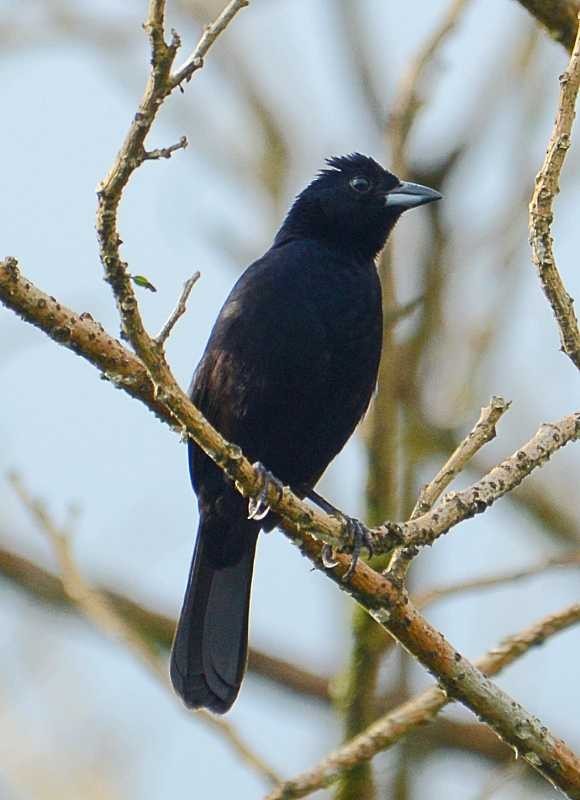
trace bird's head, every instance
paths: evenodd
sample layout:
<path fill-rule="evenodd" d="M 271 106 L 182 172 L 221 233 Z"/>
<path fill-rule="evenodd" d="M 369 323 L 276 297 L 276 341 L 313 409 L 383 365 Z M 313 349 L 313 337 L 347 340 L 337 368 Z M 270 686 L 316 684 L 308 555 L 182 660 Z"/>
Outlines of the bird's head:
<path fill-rule="evenodd" d="M 327 159 L 328 168 L 323 169 L 312 182 L 296 198 L 277 237 L 277 242 L 296 236 L 321 240 L 351 253 L 367 258 L 374 258 L 382 248 L 394 225 L 404 211 L 441 199 L 440 193 L 425 186 L 403 181 L 385 169 L 372 158 L 356 153 Z"/>

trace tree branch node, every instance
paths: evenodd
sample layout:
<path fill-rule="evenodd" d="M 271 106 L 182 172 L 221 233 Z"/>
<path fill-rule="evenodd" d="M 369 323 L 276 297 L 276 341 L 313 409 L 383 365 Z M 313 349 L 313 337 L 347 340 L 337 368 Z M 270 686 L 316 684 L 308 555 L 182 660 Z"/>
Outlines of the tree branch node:
<path fill-rule="evenodd" d="M 178 142 L 170 146 L 163 148 L 159 148 L 149 151 L 143 150 L 142 160 L 146 160 L 169 159 L 176 151 L 184 149 L 188 147 L 188 139 L 184 134 Z"/>

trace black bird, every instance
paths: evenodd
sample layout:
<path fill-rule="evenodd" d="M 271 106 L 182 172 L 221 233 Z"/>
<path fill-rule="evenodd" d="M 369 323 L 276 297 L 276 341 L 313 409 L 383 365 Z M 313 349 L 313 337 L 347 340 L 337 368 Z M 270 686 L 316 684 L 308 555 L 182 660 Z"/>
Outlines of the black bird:
<path fill-rule="evenodd" d="M 367 409 L 377 379 L 382 337 L 381 289 L 374 261 L 403 211 L 437 200 L 442 196 L 428 187 L 401 181 L 369 157 L 356 153 L 326 160 L 328 165 L 297 197 L 274 240 L 272 247 L 240 276 L 220 312 L 191 385 L 191 400 L 228 440 L 240 446 L 250 460 L 259 462 L 302 496 L 309 494 L 330 462 L 343 447 Z M 256 539 L 261 528 L 270 529 L 276 523 L 271 514 L 264 519 L 248 518 L 246 501 L 197 445 L 189 443 L 189 461 L 192 484 L 198 499 L 200 521 L 188 584 L 171 654 L 171 678 L 175 689 L 189 708 L 205 707 L 220 714 L 228 711 L 238 694 L 246 664 L 249 603 Z"/>

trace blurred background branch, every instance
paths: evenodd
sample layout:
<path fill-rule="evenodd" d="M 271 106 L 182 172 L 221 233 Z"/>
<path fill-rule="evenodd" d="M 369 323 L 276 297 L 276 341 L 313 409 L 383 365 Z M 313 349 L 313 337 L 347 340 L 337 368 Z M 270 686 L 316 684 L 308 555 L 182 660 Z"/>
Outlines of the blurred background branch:
<path fill-rule="evenodd" d="M 78 610 L 63 586 L 62 579 L 30 560 L 8 550 L 0 549 L 0 574 L 25 591 L 38 601 L 70 611 Z M 140 604 L 120 592 L 97 586 L 96 590 L 135 633 L 155 652 L 163 651 L 167 652 L 170 648 L 175 627 L 175 619 Z M 248 669 L 277 686 L 327 702 L 330 697 L 330 678 L 318 675 L 288 661 L 273 656 L 262 651 L 250 648 Z"/>
<path fill-rule="evenodd" d="M 161 659 L 156 651 L 152 649 L 148 640 L 140 635 L 123 617 L 105 595 L 89 585 L 80 573 L 72 553 L 69 538 L 70 532 L 58 526 L 53 520 L 40 500 L 33 498 L 27 491 L 18 475 L 12 473 L 8 478 L 19 499 L 30 514 L 39 528 L 47 537 L 55 552 L 60 569 L 63 595 L 100 631 L 117 642 L 139 660 L 169 694 L 172 700 L 176 702 L 168 680 L 165 659 Z M 194 716 L 224 737 L 237 756 L 250 768 L 256 771 L 267 784 L 278 784 L 280 779 L 276 772 L 264 761 L 240 735 L 231 723 L 202 709 Z"/>
<path fill-rule="evenodd" d="M 382 520 L 406 517 L 407 509 L 401 501 L 405 487 L 399 492 L 397 484 L 397 471 L 392 467 L 399 460 L 404 421 L 401 407 L 398 380 L 402 359 L 393 324 L 386 323 L 384 329 L 377 392 L 364 422 L 367 448 L 366 519 L 370 525 L 378 525 Z M 349 740 L 372 722 L 376 714 L 379 671 L 385 651 L 385 635 L 363 609 L 354 608 L 352 632 L 353 641 L 349 664 L 346 670 L 342 695 L 336 699 L 345 719 L 344 732 L 345 740 Z M 397 175 L 417 179 L 406 160 L 407 141 L 423 104 L 419 87 L 420 80 L 467 5 L 466 0 L 452 0 L 434 31 L 413 59 L 400 82 L 386 127 L 390 139 L 392 171 Z M 336 795 L 337 800 L 349 800 L 355 796 L 363 800 L 374 800 L 376 793 L 370 765 L 362 762 L 342 775 Z M 392 238 L 379 258 L 379 272 L 381 279 L 383 308 L 388 311 L 398 304 L 393 261 Z M 421 321 L 431 320 L 438 292 L 432 282 L 424 281 L 421 293 L 423 301 L 419 309 Z M 443 176 L 439 175 L 434 182 L 431 175 L 423 181 L 428 185 L 440 187 Z M 389 561 L 388 554 L 372 564 L 377 568 L 383 568 Z M 405 673 L 403 664 L 399 678 L 399 689 L 404 691 Z M 438 209 L 428 212 L 431 220 L 439 220 Z M 438 268 L 442 254 L 435 249 L 434 256 Z M 404 371 L 414 372 L 410 357 Z M 395 800 L 404 800 L 397 788 Z M 406 780 L 401 770 L 399 781 L 404 784 Z"/>
<path fill-rule="evenodd" d="M 547 333 L 552 322 L 529 268 L 525 209 L 553 120 L 555 77 L 565 69 L 565 50 L 549 41 L 544 29 L 571 51 L 579 2 L 569 2 L 471 3 L 423 72 L 417 95 L 420 109 L 405 143 L 405 178 L 443 187 L 446 203 L 401 226 L 384 264 L 386 320 L 382 415 L 368 415 L 363 428 L 370 461 L 383 468 L 368 475 L 361 446 L 352 444 L 324 480 L 323 492 L 369 521 L 409 514 L 420 490 L 462 439 L 476 411 L 495 392 L 514 399 L 499 440 L 472 461 L 462 480 L 473 481 L 515 448 L 540 421 L 567 414 L 578 389 Z M 192 147 L 140 180 L 128 194 L 123 222 L 130 261 L 152 280 L 159 293 L 142 299 L 146 320 L 158 331 L 185 278 L 199 265 L 204 273 L 186 316 L 167 345 L 171 360 L 184 385 L 235 272 L 263 251 L 293 193 L 328 155 L 359 148 L 394 166 L 390 122 L 411 66 L 440 29 L 450 5 L 410 0 L 403 14 L 392 4 L 253 3 L 212 54 L 193 91 L 166 106 L 155 148 L 187 135 Z M 76 365 L 4 315 L 0 321 L 0 380 L 3 390 L 0 468 L 16 466 L 53 504 L 72 496 L 86 509 L 74 545 L 82 571 L 121 598 L 144 598 L 125 618 L 162 653 L 171 634 L 171 619 L 147 609 L 176 609 L 194 527 L 183 456 L 155 423 Z M 3 159 L 5 247 L 27 258 L 41 283 L 117 331 L 117 319 L 94 275 L 93 190 L 134 109 L 146 59 L 141 32 L 142 2 L 114 7 L 58 0 L 27 2 L 0 11 L 5 116 L 1 132 Z M 33 798 L 89 796 L 87 786 L 100 787 L 101 797 L 134 796 L 150 800 L 191 789 L 193 764 L 199 792 L 255 798 L 261 789 L 250 774 L 222 756 L 218 773 L 209 767 L 220 755 L 220 743 L 183 719 L 108 647 L 47 600 L 32 603 L 3 585 L 2 684 L 10 694 L 12 727 L 29 731 L 30 751 L 49 777 L 28 790 Z M 418 600 L 433 587 L 452 591 L 429 612 L 453 640 L 472 653 L 578 596 L 576 571 L 541 567 L 573 556 L 580 540 L 576 485 L 577 454 L 567 453 L 487 515 L 472 522 L 473 534 L 442 542 L 415 562 L 410 581 Z M 260 652 L 307 670 L 290 693 L 276 688 L 294 678 L 249 682 L 232 717 L 282 774 L 296 774 L 321 758 L 345 733 L 327 701 L 312 703 L 313 697 L 347 697 L 341 670 L 348 642 L 347 609 L 275 536 L 264 538 L 256 578 L 253 629 Z M 467 784 L 480 794 L 489 780 L 490 760 L 513 757 L 485 728 L 458 716 L 439 720 L 374 762 L 374 794 L 402 800 L 434 795 L 464 800 Z M 579 637 L 572 631 L 506 676 L 507 686 L 552 719 L 579 746 L 569 710 L 580 703 L 575 672 Z M 421 676 L 377 626 L 369 625 L 371 646 L 361 660 L 361 676 L 369 666 L 368 697 L 360 697 L 372 720 L 421 690 Z M 2 558 L 18 555 L 32 566 L 47 562 L 18 507 L 4 497 L 0 514 Z M 574 263 L 577 241 L 573 199 L 578 190 L 579 164 L 573 148 L 562 184 L 555 229 L 561 263 Z M 191 43 L 223 6 L 219 0 L 181 0 L 169 4 L 170 23 Z M 0 774 L 0 793 L 26 797 L 26 769 L 13 760 Z M 500 797 L 544 800 L 546 790 L 528 776 L 505 784 Z M 526 563 L 539 573 L 514 588 L 506 578 L 525 571 Z M 22 579 L 43 592 L 44 577 L 23 567 Z M 396 310 L 422 298 L 408 317 L 396 319 Z M 495 580 L 498 585 L 472 595 L 467 587 Z M 577 296 L 580 286 L 572 272 L 568 289 Z M 302 587 L 289 602 L 286 585 Z M 368 514 L 361 497 L 368 477 Z"/>
<path fill-rule="evenodd" d="M 578 24 L 578 14 L 580 10 L 580 3 L 576 0 L 519 0 L 520 4 L 530 12 L 546 29 L 553 38 L 562 44 L 571 52 L 576 39 Z"/>
<path fill-rule="evenodd" d="M 389 747 L 419 725 L 430 721 L 441 708 L 453 699 L 441 688 L 436 686 L 391 711 L 341 748 L 327 757 L 311 770 L 274 789 L 268 796 L 268 800 L 291 800 L 305 796 L 337 780 L 342 771 L 363 760 L 369 760 L 378 752 Z M 544 643 L 546 639 L 580 622 L 580 604 L 576 604 L 539 622 L 532 627 L 510 637 L 475 663 L 488 677 L 501 671 L 527 652 L 531 647 Z M 572 787 L 571 797 L 575 793 Z"/>

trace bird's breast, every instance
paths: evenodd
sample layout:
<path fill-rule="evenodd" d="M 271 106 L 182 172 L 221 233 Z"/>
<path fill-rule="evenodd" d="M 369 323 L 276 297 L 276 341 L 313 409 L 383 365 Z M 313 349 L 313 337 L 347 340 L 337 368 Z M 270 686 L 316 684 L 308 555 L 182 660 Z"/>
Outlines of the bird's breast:
<path fill-rule="evenodd" d="M 317 292 L 320 316 L 328 333 L 329 340 L 337 351 L 341 351 L 344 356 L 364 356 L 368 354 L 369 358 L 377 357 L 376 351 L 380 349 L 382 337 L 382 316 L 380 283 L 374 265 L 370 265 L 365 269 L 337 269 L 329 275 L 322 291 Z"/>

